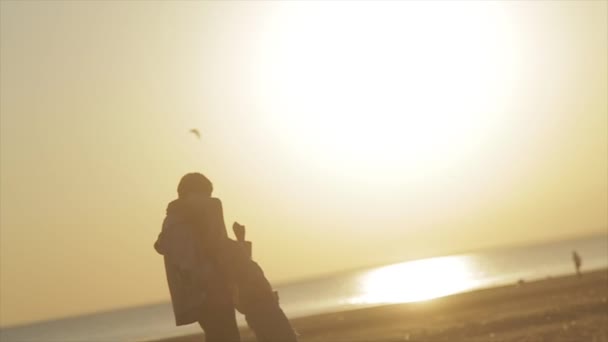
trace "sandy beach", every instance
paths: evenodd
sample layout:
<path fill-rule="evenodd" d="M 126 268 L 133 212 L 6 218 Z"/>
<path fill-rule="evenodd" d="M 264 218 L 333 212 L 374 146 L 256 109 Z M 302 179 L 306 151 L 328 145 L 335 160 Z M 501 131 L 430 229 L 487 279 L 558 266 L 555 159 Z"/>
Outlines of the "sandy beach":
<path fill-rule="evenodd" d="M 397 304 L 305 317 L 291 320 L 302 342 L 329 341 L 333 342 L 380 341 L 384 342 L 403 341 L 553 341 L 591 341 L 608 342 L 608 269 L 585 274 L 580 278 L 573 276 L 546 279 L 522 284 L 481 290 L 417 303 Z M 200 334 L 161 340 L 156 342 L 187 342 L 204 341 Z M 256 341 L 245 327 L 242 331 L 243 341 Z"/>

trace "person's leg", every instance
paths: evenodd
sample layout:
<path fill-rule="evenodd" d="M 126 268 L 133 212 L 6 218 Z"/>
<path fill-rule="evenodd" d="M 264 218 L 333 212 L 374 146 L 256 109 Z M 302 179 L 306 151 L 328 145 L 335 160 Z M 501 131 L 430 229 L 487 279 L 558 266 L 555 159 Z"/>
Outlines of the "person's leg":
<path fill-rule="evenodd" d="M 254 310 L 248 313 L 245 317 L 249 326 L 256 336 L 258 342 L 297 342 L 297 337 L 288 319 L 283 311 L 277 303 L 259 303 Z"/>
<path fill-rule="evenodd" d="M 219 272 L 214 272 L 210 274 L 206 284 L 207 296 L 206 306 L 201 310 L 199 323 L 205 334 L 205 342 L 240 342 L 240 335 L 236 320 L 236 311 L 234 307 L 232 288 Z"/>
<path fill-rule="evenodd" d="M 232 306 L 221 305 L 213 308 L 209 308 L 204 311 L 199 321 L 199 323 L 205 334 L 205 342 L 240 342 L 240 335 L 236 321 L 235 311 Z"/>
<path fill-rule="evenodd" d="M 297 337 L 288 319 L 280 306 L 277 293 L 273 291 L 271 285 L 260 266 L 256 262 L 249 260 L 242 272 L 244 276 L 239 282 L 239 302 L 243 313 L 249 326 L 256 336 L 258 342 L 297 342 Z"/>

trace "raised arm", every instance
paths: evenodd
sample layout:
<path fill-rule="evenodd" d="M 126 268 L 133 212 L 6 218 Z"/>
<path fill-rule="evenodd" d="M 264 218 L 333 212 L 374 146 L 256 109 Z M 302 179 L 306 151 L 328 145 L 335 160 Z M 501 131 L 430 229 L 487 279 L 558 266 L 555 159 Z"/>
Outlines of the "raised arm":
<path fill-rule="evenodd" d="M 245 226 L 238 223 L 239 222 L 234 222 L 233 227 L 233 231 L 237 240 L 237 241 L 245 250 L 249 258 L 253 257 L 252 256 L 252 244 L 250 241 L 246 241 L 245 239 L 246 231 Z"/>

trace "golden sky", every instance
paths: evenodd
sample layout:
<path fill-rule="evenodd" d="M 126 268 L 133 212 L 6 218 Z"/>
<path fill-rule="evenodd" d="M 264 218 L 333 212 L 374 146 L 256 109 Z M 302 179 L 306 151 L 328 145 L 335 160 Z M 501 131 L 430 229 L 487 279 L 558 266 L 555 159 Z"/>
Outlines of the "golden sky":
<path fill-rule="evenodd" d="M 185 173 L 198 170 L 209 176 L 224 204 L 226 220 L 247 224 L 256 257 L 274 283 L 360 266 L 495 246 L 559 239 L 608 229 L 608 6 L 606 1 L 470 2 L 106 2 L 2 1 L 0 23 L 0 238 L 0 322 L 2 326 L 169 299 L 161 258 L 152 249 L 167 203 L 175 197 L 177 181 Z M 195 126 L 202 132 L 200 143 L 187 131 Z"/>

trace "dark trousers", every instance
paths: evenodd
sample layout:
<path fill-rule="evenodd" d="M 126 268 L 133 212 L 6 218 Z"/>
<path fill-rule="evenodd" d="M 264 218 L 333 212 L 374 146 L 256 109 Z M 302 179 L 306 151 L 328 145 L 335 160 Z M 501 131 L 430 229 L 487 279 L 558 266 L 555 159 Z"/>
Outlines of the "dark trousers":
<path fill-rule="evenodd" d="M 218 276 L 210 278 L 207 287 L 208 299 L 206 305 L 202 308 L 200 316 L 199 323 L 205 334 L 205 342 L 240 342 L 240 335 L 236 320 L 236 313 L 232 296 L 232 292 L 229 285 L 223 278 Z"/>
<path fill-rule="evenodd" d="M 232 305 L 214 305 L 214 307 L 203 310 L 199 323 L 205 334 L 205 342 L 240 342 L 240 335 L 236 321 L 235 310 Z"/>

